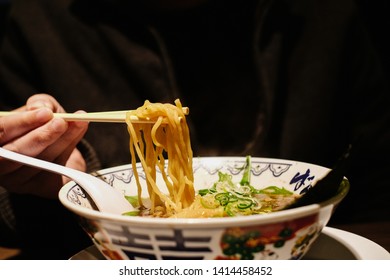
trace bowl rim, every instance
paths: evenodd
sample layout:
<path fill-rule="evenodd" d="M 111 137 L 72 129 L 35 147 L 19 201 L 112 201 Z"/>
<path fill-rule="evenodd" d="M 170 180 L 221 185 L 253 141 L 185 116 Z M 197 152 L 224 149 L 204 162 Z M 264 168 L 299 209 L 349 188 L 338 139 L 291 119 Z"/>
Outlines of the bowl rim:
<path fill-rule="evenodd" d="M 262 224 L 277 223 L 289 220 L 292 218 L 296 219 L 313 214 L 318 213 L 320 209 L 329 206 L 334 206 L 343 200 L 349 191 L 350 183 L 346 177 L 344 183 L 340 188 L 339 192 L 331 198 L 318 204 L 313 204 L 301 207 L 274 212 L 262 215 L 256 215 L 233 217 L 201 218 L 169 218 L 159 219 L 147 217 L 127 216 L 123 216 L 118 214 L 106 213 L 74 204 L 67 199 L 67 195 L 70 189 L 74 187 L 77 183 L 73 181 L 66 183 L 60 190 L 58 194 L 59 199 L 63 206 L 75 214 L 91 220 L 100 220 L 118 224 L 135 225 L 145 227 L 150 227 L 191 228 L 200 228 L 198 227 L 209 228 L 239 226 L 261 225 Z M 260 157 L 252 157 L 252 160 L 261 160 L 289 163 L 306 164 L 321 168 L 328 172 L 331 169 L 318 165 L 301 161 L 274 158 Z M 131 164 L 125 164 L 99 170 L 91 174 L 96 176 L 100 176 L 104 173 L 109 173 L 115 170 L 123 168 L 131 168 Z M 245 157 L 238 156 L 232 157 L 223 156 L 221 157 L 194 157 L 194 160 L 210 159 L 227 160 L 245 160 Z"/>

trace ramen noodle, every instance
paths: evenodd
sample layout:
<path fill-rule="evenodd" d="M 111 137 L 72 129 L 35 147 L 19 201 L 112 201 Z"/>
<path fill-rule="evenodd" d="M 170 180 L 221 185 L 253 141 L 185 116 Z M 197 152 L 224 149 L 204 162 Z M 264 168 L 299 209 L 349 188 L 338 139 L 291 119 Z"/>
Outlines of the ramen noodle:
<path fill-rule="evenodd" d="M 152 103 L 146 100 L 144 105 L 133 111 L 127 113 L 126 120 L 130 137 L 130 150 L 132 167 L 137 185 L 137 197 L 126 197 L 137 204 L 137 210 L 123 214 L 128 215 L 159 217 L 184 218 L 204 218 L 263 214 L 279 210 L 296 199 L 297 195 L 283 188 L 272 186 L 262 189 L 258 189 L 250 185 L 251 165 L 251 157 L 247 155 L 242 178 L 240 182 L 233 182 L 232 175 L 226 173 L 218 172 L 219 178 L 210 188 L 200 190 L 195 194 L 192 162 L 193 156 L 190 140 L 190 135 L 182 105 L 178 99 L 172 104 Z M 149 199 L 143 199 L 142 188 L 137 166 L 139 160 L 145 175 L 145 180 Z M 160 189 L 156 181 L 158 170 L 161 174 L 167 191 Z M 131 122 L 133 117 L 149 122 Z"/>
<path fill-rule="evenodd" d="M 146 100 L 144 105 L 135 110 L 127 112 L 126 121 L 130 138 L 129 148 L 130 147 L 131 162 L 137 185 L 138 191 L 138 201 L 140 204 L 140 209 L 147 209 L 150 215 L 157 216 L 170 216 L 179 212 L 184 208 L 188 207 L 193 203 L 195 195 L 192 162 L 193 153 L 191 146 L 189 130 L 180 100 L 176 99 L 174 104 L 152 103 Z M 142 189 L 136 164 L 139 160 L 145 174 L 147 187 L 150 200 L 150 207 L 144 207 L 142 200 Z M 156 173 L 159 169 L 169 193 L 164 193 L 159 187 L 156 182 Z M 132 122 L 131 118 L 135 116 L 140 120 L 147 120 L 153 122 L 145 123 Z"/>

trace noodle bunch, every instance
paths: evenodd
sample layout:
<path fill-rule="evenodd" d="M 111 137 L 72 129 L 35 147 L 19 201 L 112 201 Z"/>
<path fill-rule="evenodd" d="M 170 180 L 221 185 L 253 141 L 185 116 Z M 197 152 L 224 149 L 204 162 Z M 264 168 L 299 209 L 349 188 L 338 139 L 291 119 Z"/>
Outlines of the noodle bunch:
<path fill-rule="evenodd" d="M 130 138 L 130 149 L 131 161 L 138 188 L 138 201 L 142 204 L 142 189 L 136 165 L 138 159 L 145 173 L 147 187 L 151 203 L 150 210 L 150 214 L 154 216 L 171 216 L 190 206 L 193 203 L 195 195 L 192 162 L 193 155 L 190 140 L 189 130 L 180 100 L 176 99 L 175 105 L 164 103 L 152 103 L 146 100 L 143 106 L 127 113 L 126 121 Z M 163 179 L 168 190 L 168 194 L 162 192 L 156 182 L 156 173 L 158 169 L 161 172 Z M 131 122 L 131 116 L 135 116 L 141 120 L 152 120 L 154 123 L 135 123 Z"/>

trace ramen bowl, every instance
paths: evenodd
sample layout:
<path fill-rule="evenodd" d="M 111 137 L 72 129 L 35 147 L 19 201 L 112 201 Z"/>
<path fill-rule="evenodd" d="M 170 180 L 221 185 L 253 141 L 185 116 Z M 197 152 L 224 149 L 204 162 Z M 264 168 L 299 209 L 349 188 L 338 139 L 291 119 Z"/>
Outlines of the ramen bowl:
<path fill-rule="evenodd" d="M 59 193 L 59 198 L 62 204 L 77 216 L 82 227 L 105 258 L 110 259 L 128 259 L 132 260 L 143 259 L 181 259 L 186 260 L 215 259 L 301 259 L 312 245 L 328 222 L 338 205 L 348 193 L 349 182 L 345 179 L 333 197 L 321 203 L 264 214 L 230 217 L 208 218 L 160 218 L 118 215 L 98 211 L 90 197 L 84 192 L 83 187 L 72 181 L 63 186 Z M 308 163 L 278 159 L 253 157 L 251 168 L 251 185 L 259 189 L 271 186 L 283 187 L 296 194 L 303 194 L 328 172 L 327 168 Z M 218 180 L 218 171 L 232 175 L 232 180 L 237 182 L 241 180 L 246 157 L 205 157 L 203 158 L 194 158 L 193 163 L 195 190 L 209 188 Z M 95 175 L 104 180 L 127 196 L 136 196 L 137 190 L 132 165 L 124 165 L 98 171 Z M 145 185 L 145 176 L 140 165 L 137 169 L 139 173 L 141 184 Z M 163 179 L 157 173 L 157 183 L 162 190 L 165 185 Z"/>

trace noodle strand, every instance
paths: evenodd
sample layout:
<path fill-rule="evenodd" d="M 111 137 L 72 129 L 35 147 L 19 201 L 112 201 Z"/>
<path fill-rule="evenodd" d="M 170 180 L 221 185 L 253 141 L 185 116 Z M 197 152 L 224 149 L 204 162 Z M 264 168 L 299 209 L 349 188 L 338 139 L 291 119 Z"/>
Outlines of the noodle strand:
<path fill-rule="evenodd" d="M 194 200 L 195 195 L 192 162 L 193 153 L 191 147 L 189 131 L 180 101 L 177 99 L 174 104 L 151 103 L 146 99 L 144 105 L 135 110 L 128 113 L 126 121 L 130 138 L 129 144 L 132 165 L 137 184 L 138 198 L 141 204 L 141 192 L 142 188 L 136 168 L 137 159 L 139 160 L 144 171 L 146 178 L 147 187 L 151 203 L 150 212 L 151 215 L 163 215 L 168 217 L 177 213 L 183 209 L 190 206 Z M 160 171 L 169 195 L 165 195 L 156 183 L 157 173 L 157 166 Z M 132 115 L 140 119 L 145 119 L 155 121 L 154 124 L 135 124 L 130 121 Z M 168 159 L 166 168 L 166 159 Z"/>

